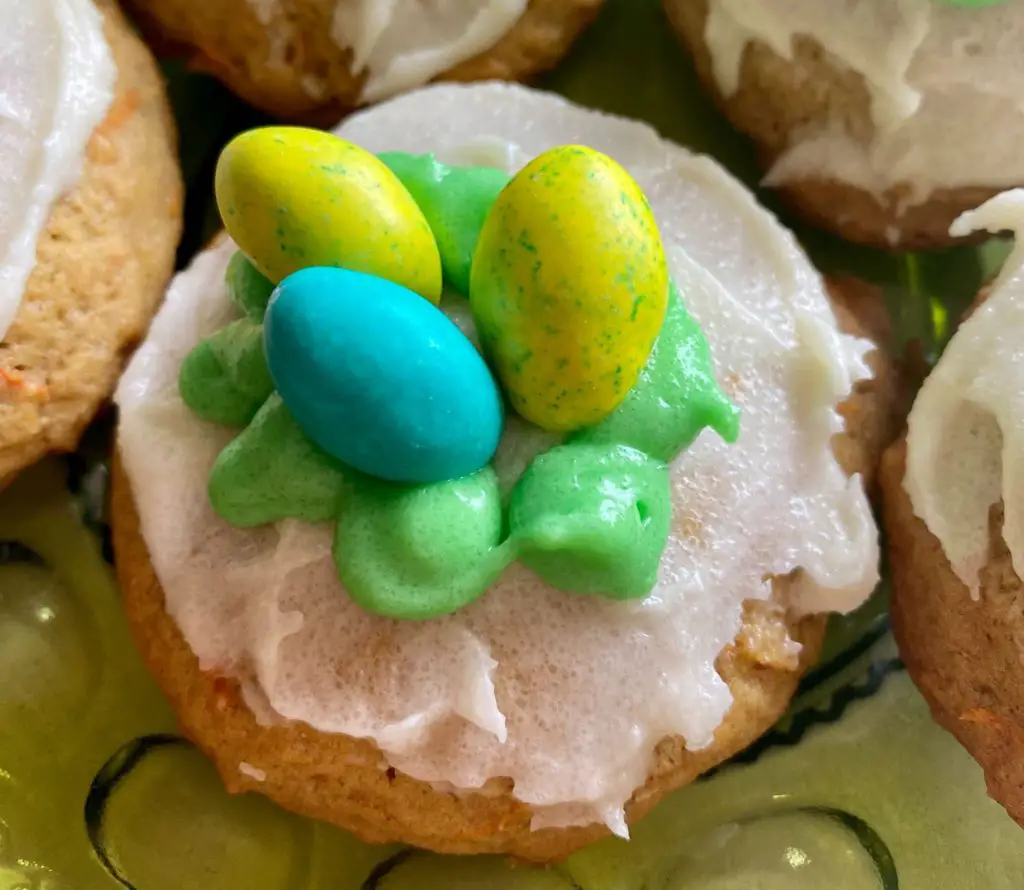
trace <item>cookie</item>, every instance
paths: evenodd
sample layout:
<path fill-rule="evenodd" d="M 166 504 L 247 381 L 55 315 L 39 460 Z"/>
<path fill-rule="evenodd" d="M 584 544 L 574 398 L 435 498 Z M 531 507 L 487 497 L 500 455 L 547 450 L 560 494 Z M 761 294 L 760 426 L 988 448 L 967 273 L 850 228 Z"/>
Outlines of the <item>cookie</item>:
<path fill-rule="evenodd" d="M 904 440 L 886 453 L 880 477 L 884 492 L 885 518 L 895 591 L 891 609 L 893 627 L 906 668 L 928 702 L 935 721 L 954 735 L 982 766 L 989 794 L 1003 805 L 1011 817 L 1024 827 L 1024 696 L 1020 668 L 1020 642 L 1024 627 L 1021 618 L 1024 584 L 1016 573 L 1002 535 L 1003 507 L 993 508 L 988 528 L 992 544 L 981 575 L 980 596 L 976 600 L 952 570 L 940 544 L 914 512 L 903 486 L 906 457 Z"/>
<path fill-rule="evenodd" d="M 759 5 L 747 8 L 721 0 L 663 0 L 669 22 L 691 54 L 700 79 L 734 126 L 753 140 L 767 173 L 765 181 L 804 220 L 850 241 L 883 248 L 911 250 L 941 248 L 955 242 L 948 230 L 958 215 L 1024 180 L 1024 169 L 1009 151 L 1009 142 L 1024 125 L 1024 111 L 1005 86 L 1012 81 L 1011 36 L 1024 27 L 1024 7 L 1014 2 L 967 10 L 930 0 L 906 4 L 897 10 L 884 0 L 861 4 L 856 18 L 840 21 L 821 5 L 809 1 L 781 11 Z M 891 57 L 873 54 L 872 46 L 894 47 Z M 834 43 L 827 40 L 833 27 L 842 31 Z M 1003 66 L 1006 78 L 990 79 Z"/>
<path fill-rule="evenodd" d="M 103 18 L 102 28 L 117 75 L 106 115 L 85 144 L 81 173 L 71 190 L 54 203 L 35 243 L 35 262 L 25 284 L 18 310 L 0 343 L 0 486 L 24 467 L 48 453 L 74 450 L 82 432 L 111 392 L 128 355 L 144 333 L 172 273 L 181 224 L 183 194 L 177 163 L 175 131 L 158 69 L 113 2 L 96 2 Z"/>
<path fill-rule="evenodd" d="M 423 52 L 415 28 L 429 31 L 433 11 L 400 5 L 392 11 L 382 40 L 372 29 L 380 25 L 362 20 L 372 14 L 371 4 L 360 5 L 347 0 L 280 0 L 255 4 L 249 0 L 221 0 L 212 4 L 201 0 L 131 0 L 127 4 L 149 34 L 169 52 L 185 54 L 196 69 L 211 73 L 249 103 L 276 116 L 333 125 L 346 111 L 434 79 L 464 81 L 527 80 L 555 66 L 597 13 L 604 0 L 512 0 L 478 5 L 487 9 L 472 9 L 469 4 L 458 14 L 465 19 L 469 13 L 482 19 L 471 30 L 468 19 L 458 27 L 472 35 L 449 46 L 442 34 L 435 54 L 387 70 L 403 53 Z M 386 45 L 389 38 L 398 45 L 393 56 Z M 413 29 L 411 35 L 403 38 L 401 28 Z"/>
<path fill-rule="evenodd" d="M 1024 258 L 1015 250 L 994 282 L 982 292 L 918 394 L 908 420 L 909 432 L 886 453 L 881 473 L 885 524 L 893 580 L 892 615 L 894 631 L 904 663 L 939 724 L 952 733 L 982 766 L 989 794 L 1024 826 L 1024 673 L 1021 669 L 1023 583 L 1020 578 L 1019 495 L 1014 489 L 1015 411 L 1007 409 L 1020 390 L 1016 337 L 1022 321 L 1019 278 Z M 1024 229 L 1024 190 L 999 195 L 957 224 L 957 231 Z"/>
<path fill-rule="evenodd" d="M 333 136 L 272 128 L 243 135 L 222 154 L 216 194 L 230 234 L 174 281 L 164 308 L 121 385 L 113 522 L 117 568 L 140 647 L 192 740 L 214 760 L 230 790 L 257 790 L 296 812 L 330 820 L 372 841 L 402 841 L 446 852 L 505 853 L 538 862 L 553 861 L 610 832 L 622 835 L 657 799 L 745 747 L 777 720 L 819 649 L 826 611 L 849 611 L 867 598 L 878 579 L 877 532 L 867 498 L 878 457 L 894 428 L 896 376 L 881 350 L 888 324 L 876 290 L 849 281 L 826 288 L 790 235 L 719 167 L 661 139 L 648 129 L 519 86 L 431 87 L 353 116 Z M 420 362 L 422 343 L 399 330 L 408 311 L 450 337 L 489 341 L 489 367 L 505 391 L 551 408 L 533 423 L 509 407 L 496 455 L 476 474 L 396 486 L 377 459 L 406 433 L 401 409 L 428 391 L 436 408 L 455 391 L 428 385 L 441 357 Z M 623 359 L 610 378 L 623 379 L 631 351 L 649 349 L 647 364 L 622 401 L 568 434 L 558 431 L 569 409 L 595 410 L 593 387 L 574 388 L 579 343 L 589 347 L 587 374 L 600 365 L 605 342 Z M 364 221 L 341 238 L 308 239 L 293 226 L 336 189 Z M 389 435 L 354 476 L 362 451 L 331 463 L 339 442 L 317 425 L 340 400 L 351 432 Z M 603 326 L 604 308 L 638 285 L 651 305 L 623 301 L 632 322 L 663 312 L 657 346 L 644 346 L 634 325 Z M 461 279 L 469 296 L 441 299 L 429 244 L 394 267 L 391 231 L 400 231 L 403 251 L 419 241 L 420 221 L 436 236 L 448 291 Z M 561 364 L 563 388 L 547 403 L 537 356 Z M 512 342 L 543 343 L 508 369 L 493 357 Z M 268 372 L 235 362 L 249 344 L 265 342 Z M 366 348 L 384 330 L 396 344 L 381 365 Z M 557 268 L 547 300 L 536 300 L 537 266 Z M 389 324 L 364 325 L 363 312 L 394 303 Z M 333 328 L 360 335 L 348 348 L 318 340 Z M 281 191 L 235 190 L 242 173 Z M 390 171 L 409 188 L 425 220 L 395 190 Z M 307 366 L 319 355 L 335 355 L 325 376 Z M 391 195 L 384 217 L 362 200 Z M 607 295 L 597 312 L 581 292 Z M 630 210 L 602 215 L 591 202 Z M 375 274 L 407 277 L 409 290 Z M 501 310 L 515 299 L 514 329 Z M 350 298 L 371 285 L 377 300 Z M 550 531 L 529 538 L 531 521 Z"/>
<path fill-rule="evenodd" d="M 229 791 L 263 793 L 292 811 L 338 824 L 370 843 L 384 843 L 396 840 L 445 853 L 503 853 L 534 862 L 554 862 L 608 834 L 604 825 L 530 831 L 531 810 L 511 795 L 508 781 L 494 780 L 479 793 L 452 794 L 391 769 L 374 744 L 347 736 L 320 732 L 300 723 L 269 727 L 261 725 L 247 706 L 236 681 L 199 668 L 198 661 L 164 607 L 164 595 L 150 561 L 128 480 L 119 465 L 113 476 L 114 544 L 127 615 L 141 653 L 178 715 L 183 732 L 215 763 Z M 796 620 L 778 603 L 785 599 L 785 579 L 776 581 L 773 601 L 748 603 L 740 635 L 720 656 L 715 666 L 732 691 L 734 704 L 709 748 L 690 752 L 678 737 L 664 739 L 657 747 L 654 764 L 645 785 L 637 790 L 627 809 L 629 822 L 639 819 L 662 797 L 744 749 L 766 731 L 785 711 L 804 671 L 816 661 L 827 623 L 821 616 Z M 846 470 L 871 477 L 883 444 L 891 434 L 895 383 L 893 371 L 878 351 L 872 361 L 877 381 L 842 405 L 847 432 L 835 441 Z M 846 303 L 877 313 L 877 293 L 854 289 L 851 300 L 836 302 L 846 329 L 859 334 L 864 332 Z M 789 638 L 804 645 L 798 660 L 793 661 L 780 644 Z M 259 768 L 240 769 L 240 764 L 260 764 Z M 840 300 L 852 295 L 832 290 Z"/>

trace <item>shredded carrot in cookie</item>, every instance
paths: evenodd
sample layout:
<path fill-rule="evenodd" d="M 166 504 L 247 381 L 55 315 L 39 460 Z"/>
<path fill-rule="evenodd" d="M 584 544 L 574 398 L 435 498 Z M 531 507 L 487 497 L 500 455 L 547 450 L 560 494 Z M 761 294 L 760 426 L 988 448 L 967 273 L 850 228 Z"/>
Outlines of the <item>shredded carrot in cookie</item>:
<path fill-rule="evenodd" d="M 225 677 L 217 676 L 213 682 L 214 708 L 220 713 L 224 713 L 229 710 L 235 697 L 233 694 L 234 685 L 232 681 Z"/>
<path fill-rule="evenodd" d="M 98 132 L 105 135 L 114 132 L 134 116 L 141 104 L 141 98 L 139 92 L 134 89 L 128 89 L 117 98 L 104 119 L 99 126 Z"/>
<path fill-rule="evenodd" d="M 47 401 L 49 397 L 48 389 L 43 385 L 31 383 L 19 372 L 0 368 L 0 403 L 42 403 Z"/>
<path fill-rule="evenodd" d="M 986 726 L 1000 731 L 1004 731 L 1006 727 L 1002 719 L 992 712 L 983 708 L 974 708 L 966 711 L 961 714 L 959 718 L 961 721 L 969 724 Z"/>

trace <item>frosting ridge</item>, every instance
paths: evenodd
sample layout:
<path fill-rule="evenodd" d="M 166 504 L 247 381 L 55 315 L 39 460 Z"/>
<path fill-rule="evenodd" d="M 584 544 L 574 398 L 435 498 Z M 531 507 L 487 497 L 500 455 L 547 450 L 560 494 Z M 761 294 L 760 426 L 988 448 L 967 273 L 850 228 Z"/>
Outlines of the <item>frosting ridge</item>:
<path fill-rule="evenodd" d="M 461 0 L 357 0 L 335 4 L 331 34 L 338 45 L 353 48 L 352 72 L 356 74 L 368 71 L 361 98 L 365 103 L 376 102 L 425 83 L 444 71 L 492 47 L 515 24 L 526 9 L 527 0 L 485 0 L 469 4 Z"/>

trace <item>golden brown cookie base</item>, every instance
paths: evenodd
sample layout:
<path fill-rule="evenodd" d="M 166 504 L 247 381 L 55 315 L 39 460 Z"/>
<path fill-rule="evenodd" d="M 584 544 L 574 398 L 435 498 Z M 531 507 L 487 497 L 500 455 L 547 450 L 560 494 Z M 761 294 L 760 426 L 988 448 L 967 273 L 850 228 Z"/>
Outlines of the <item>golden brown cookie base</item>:
<path fill-rule="evenodd" d="M 290 810 L 338 824 L 369 842 L 399 841 L 447 853 L 501 853 L 540 863 L 556 861 L 609 833 L 600 825 L 530 832 L 531 809 L 514 799 L 510 781 L 492 780 L 483 792 L 458 795 L 437 790 L 389 768 L 374 744 L 342 735 L 321 733 L 302 723 L 261 727 L 243 702 L 236 682 L 202 672 L 176 625 L 164 610 L 164 595 L 152 568 L 127 477 L 115 466 L 112 510 L 115 552 L 129 621 L 144 658 L 177 712 L 184 733 L 214 761 L 229 791 L 260 791 Z M 733 693 L 734 704 L 708 749 L 688 752 L 679 738 L 668 738 L 659 743 L 650 777 L 627 806 L 627 819 L 635 822 L 668 792 L 687 783 L 744 748 L 766 731 L 784 712 L 804 670 L 816 660 L 825 628 L 825 618 L 792 619 L 777 603 L 784 601 L 787 579 L 775 579 L 774 602 L 749 602 L 738 640 L 721 654 L 716 665 Z M 836 438 L 836 451 L 845 470 L 864 474 L 868 482 L 896 423 L 896 377 L 881 352 L 870 357 L 877 377 L 864 383 L 841 409 L 849 432 Z M 848 281 L 832 288 L 840 325 L 852 333 L 863 335 L 887 323 L 876 290 Z M 799 660 L 785 653 L 786 634 L 805 644 Z M 239 763 L 250 764 L 267 774 L 263 782 L 239 772 Z"/>
<path fill-rule="evenodd" d="M 0 485 L 48 452 L 74 450 L 82 431 L 113 388 L 127 354 L 142 337 L 172 273 L 181 224 L 183 193 L 178 169 L 175 131 L 158 68 L 111 0 L 97 0 L 105 19 L 105 33 L 118 70 L 115 96 L 108 114 L 87 143 L 83 174 L 74 190 L 56 204 L 37 243 L 36 265 L 29 278 L 20 310 L 0 346 Z"/>
<path fill-rule="evenodd" d="M 169 53 L 186 55 L 193 67 L 214 75 L 249 103 L 274 115 L 329 126 L 358 105 L 364 77 L 350 73 L 352 51 L 338 47 L 331 36 L 331 22 L 336 0 L 293 0 L 281 4 L 270 26 L 260 22 L 249 0 L 126 0 L 148 34 Z M 605 0 L 530 0 L 524 15 L 493 48 L 450 69 L 436 79 L 452 81 L 527 80 L 557 64 L 580 33 L 596 15 Z"/>
<path fill-rule="evenodd" d="M 910 499 L 903 487 L 906 455 L 905 439 L 886 452 L 881 472 L 885 523 L 894 587 L 891 611 L 895 635 L 909 673 L 927 701 L 935 721 L 951 732 L 982 766 L 989 794 L 1006 808 L 1011 817 L 1024 827 L 1024 585 L 1014 572 L 1009 553 L 1001 535 L 1002 509 L 993 509 L 990 521 L 991 544 L 988 562 L 980 574 L 981 592 L 977 601 L 955 575 L 939 542 L 913 511 Z"/>
<path fill-rule="evenodd" d="M 782 58 L 763 43 L 752 42 L 743 53 L 738 90 L 726 98 L 719 89 L 703 34 L 709 0 L 662 0 L 668 19 L 691 55 L 702 84 L 734 126 L 754 141 L 765 169 L 769 169 L 786 149 L 792 138 L 808 128 L 829 121 L 841 121 L 854 138 L 867 140 L 873 131 L 868 90 L 861 75 L 835 66 L 817 41 L 802 37 L 795 38 L 793 59 Z M 974 208 L 1005 188 L 971 187 L 935 190 L 924 203 L 904 206 L 911 192 L 909 185 L 894 187 L 881 197 L 834 179 L 809 178 L 784 184 L 776 190 L 782 199 L 809 224 L 831 231 L 849 241 L 884 249 L 922 250 L 946 247 L 958 241 L 949 235 L 949 226 L 962 212 Z"/>

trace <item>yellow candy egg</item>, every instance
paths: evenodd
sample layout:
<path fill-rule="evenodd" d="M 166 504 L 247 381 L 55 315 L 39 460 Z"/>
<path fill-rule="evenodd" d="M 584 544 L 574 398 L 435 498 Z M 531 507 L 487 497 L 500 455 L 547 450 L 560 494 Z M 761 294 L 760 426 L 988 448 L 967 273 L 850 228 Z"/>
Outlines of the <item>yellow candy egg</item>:
<path fill-rule="evenodd" d="M 382 162 L 364 149 L 324 131 L 294 127 L 267 127 L 240 134 L 224 150 L 218 162 L 215 180 L 216 199 L 226 230 L 258 269 L 275 284 L 300 269 L 315 266 L 340 267 L 381 277 L 403 285 L 437 305 L 441 291 L 441 265 L 438 247 L 428 224 L 411 194 Z"/>
<path fill-rule="evenodd" d="M 471 270 L 470 299 L 480 336 L 514 408 L 525 418 L 547 430 L 567 431 L 595 424 L 612 411 L 633 387 L 661 328 L 667 305 L 669 281 L 664 249 L 650 206 L 638 185 L 618 163 L 600 152 L 581 146 L 562 146 L 540 155 L 519 172 L 498 196 L 480 235 Z"/>

